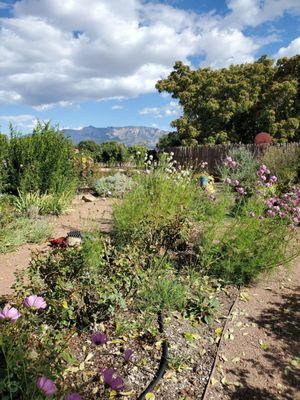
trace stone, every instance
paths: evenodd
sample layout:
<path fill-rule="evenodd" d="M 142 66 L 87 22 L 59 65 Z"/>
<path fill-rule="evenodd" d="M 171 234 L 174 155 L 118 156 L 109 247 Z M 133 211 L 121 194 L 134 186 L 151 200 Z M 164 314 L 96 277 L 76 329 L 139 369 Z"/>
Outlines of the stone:
<path fill-rule="evenodd" d="M 86 202 L 93 202 L 97 200 L 97 198 L 91 194 L 86 194 L 82 196 L 82 200 Z"/>

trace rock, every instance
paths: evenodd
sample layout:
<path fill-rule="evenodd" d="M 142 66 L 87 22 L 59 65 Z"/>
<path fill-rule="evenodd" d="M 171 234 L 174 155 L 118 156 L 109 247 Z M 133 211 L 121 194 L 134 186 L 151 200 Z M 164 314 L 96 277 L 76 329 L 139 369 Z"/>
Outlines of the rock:
<path fill-rule="evenodd" d="M 84 200 L 86 202 L 93 202 L 97 200 L 97 198 L 91 194 L 86 194 L 82 196 L 82 200 Z"/>

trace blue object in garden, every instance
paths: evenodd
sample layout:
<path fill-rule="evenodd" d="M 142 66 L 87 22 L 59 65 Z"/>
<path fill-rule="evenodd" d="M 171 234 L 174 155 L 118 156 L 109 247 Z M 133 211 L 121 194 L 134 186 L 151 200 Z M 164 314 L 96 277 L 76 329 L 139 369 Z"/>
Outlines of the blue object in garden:
<path fill-rule="evenodd" d="M 208 181 L 208 177 L 206 176 L 200 176 L 200 185 L 201 187 L 205 187 L 207 186 L 209 182 Z"/>

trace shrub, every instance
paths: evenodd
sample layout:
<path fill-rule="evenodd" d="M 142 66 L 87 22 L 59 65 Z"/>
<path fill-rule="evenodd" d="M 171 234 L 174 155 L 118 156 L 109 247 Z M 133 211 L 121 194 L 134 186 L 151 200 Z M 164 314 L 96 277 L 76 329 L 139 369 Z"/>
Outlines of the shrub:
<path fill-rule="evenodd" d="M 267 166 L 275 176 L 277 176 L 279 182 L 280 190 L 284 190 L 299 180 L 300 176 L 300 147 L 292 146 L 293 145 L 286 147 L 268 146 L 267 150 L 261 158 L 261 162 Z"/>
<path fill-rule="evenodd" d="M 218 230 L 210 231 L 209 223 L 199 241 L 199 247 L 200 251 L 199 264 L 202 271 L 222 279 L 227 283 L 229 282 L 239 285 L 246 284 L 254 279 L 262 272 L 270 270 L 280 263 L 289 258 L 286 252 L 293 234 L 288 231 L 288 227 L 286 222 L 264 216 L 265 206 L 261 201 L 254 200 L 244 205 L 240 213 L 233 218 L 227 218 L 219 228 Z"/>
<path fill-rule="evenodd" d="M 103 320 L 115 313 L 117 308 L 127 308 L 124 298 L 132 286 L 132 282 L 136 277 L 137 259 L 130 248 L 125 248 L 124 252 L 117 252 L 108 242 L 103 239 L 87 235 L 83 241 L 82 246 L 74 248 L 70 247 L 63 249 L 55 249 L 46 254 L 40 254 L 34 257 L 28 269 L 19 274 L 16 289 L 19 297 L 23 297 L 30 292 L 42 293 L 49 306 L 45 312 L 45 321 L 57 327 L 67 327 L 75 325 L 83 329 L 89 327 L 93 322 Z"/>
<path fill-rule="evenodd" d="M 124 174 L 118 173 L 111 176 L 103 177 L 96 181 L 94 189 L 99 196 L 112 197 L 120 197 L 133 188 L 133 180 L 129 177 Z"/>
<path fill-rule="evenodd" d="M 124 163 L 127 159 L 128 155 L 126 146 L 124 144 L 112 141 L 108 142 L 106 142 L 100 145 L 101 159 L 102 162 L 106 163 L 111 164 L 111 165 Z"/>
<path fill-rule="evenodd" d="M 243 148 L 234 148 L 229 151 L 226 159 L 225 159 L 223 164 L 219 166 L 219 173 L 223 182 L 226 182 L 226 180 L 233 182 L 238 182 L 237 185 L 232 184 L 233 190 L 237 193 L 237 188 L 241 188 L 245 190 L 247 197 L 253 195 L 255 188 L 255 184 L 257 180 L 256 173 L 259 163 L 254 157 L 252 153 L 248 150 Z"/>
<path fill-rule="evenodd" d="M 31 136 L 21 136 L 12 130 L 9 142 L 6 163 L 6 190 L 16 195 L 18 190 L 22 192 L 59 193 L 68 190 L 74 186 L 73 157 L 73 149 L 72 142 L 64 137 L 63 133 L 50 126 L 50 123 L 44 124 L 38 123 Z"/>
<path fill-rule="evenodd" d="M 147 150 L 146 146 L 140 145 L 134 145 L 129 147 L 128 148 L 128 153 L 131 159 L 135 162 L 138 167 L 142 167 L 144 164 L 145 158 L 147 154 Z"/>

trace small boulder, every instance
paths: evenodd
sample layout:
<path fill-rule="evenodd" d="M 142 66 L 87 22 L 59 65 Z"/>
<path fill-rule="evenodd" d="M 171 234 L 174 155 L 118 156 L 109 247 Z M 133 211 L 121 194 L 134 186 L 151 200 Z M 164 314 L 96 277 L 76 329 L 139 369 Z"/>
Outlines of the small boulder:
<path fill-rule="evenodd" d="M 86 194 L 82 196 L 82 200 L 86 202 L 93 202 L 97 200 L 97 198 L 91 194 Z"/>

